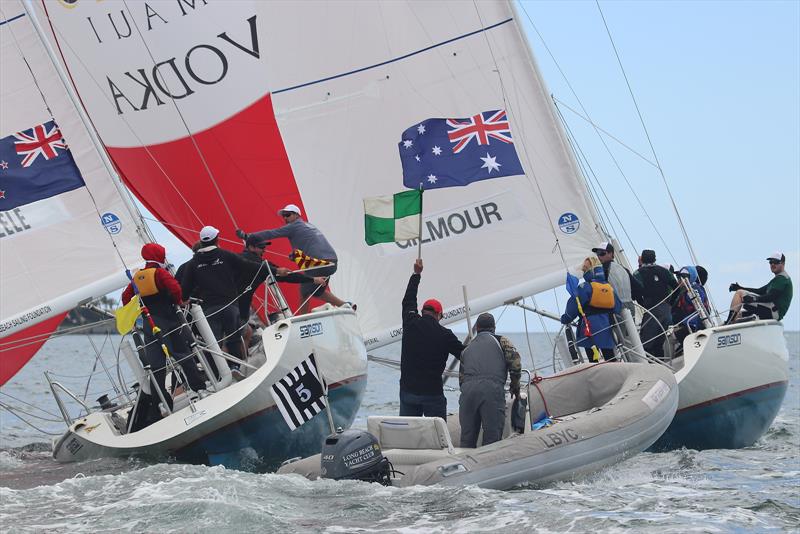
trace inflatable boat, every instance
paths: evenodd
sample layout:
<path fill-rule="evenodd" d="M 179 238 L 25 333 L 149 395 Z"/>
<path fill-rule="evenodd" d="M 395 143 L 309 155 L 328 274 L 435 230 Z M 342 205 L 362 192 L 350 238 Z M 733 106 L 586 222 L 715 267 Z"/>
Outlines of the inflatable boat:
<path fill-rule="evenodd" d="M 382 482 L 397 486 L 442 484 L 447 485 L 473 485 L 495 489 L 508 489 L 521 484 L 539 485 L 590 474 L 645 450 L 657 440 L 670 424 L 678 406 L 678 388 L 673 374 L 663 366 L 629 363 L 583 364 L 552 376 L 531 381 L 526 389 L 528 403 L 522 432 L 511 430 L 508 408 L 504 438 L 497 442 L 475 448 L 460 448 L 460 428 L 457 415 L 449 416 L 447 422 L 440 418 L 384 416 L 369 416 L 367 432 L 351 429 L 327 437 L 320 455 L 286 461 L 277 473 L 296 473 L 310 478 L 357 479 Z"/>

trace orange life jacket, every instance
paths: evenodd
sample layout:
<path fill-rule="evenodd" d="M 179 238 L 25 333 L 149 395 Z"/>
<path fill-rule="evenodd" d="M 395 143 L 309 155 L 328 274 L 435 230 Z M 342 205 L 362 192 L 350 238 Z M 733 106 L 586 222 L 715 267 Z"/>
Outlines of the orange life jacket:
<path fill-rule="evenodd" d="M 602 282 L 591 281 L 592 293 L 589 306 L 599 309 L 613 309 L 615 304 L 614 291 L 611 285 L 606 282 L 600 283 Z"/>
<path fill-rule="evenodd" d="M 156 268 L 145 268 L 137 271 L 133 277 L 133 282 L 136 286 L 141 297 L 145 297 L 155 295 L 159 293 L 159 289 L 157 286 L 155 276 Z"/>

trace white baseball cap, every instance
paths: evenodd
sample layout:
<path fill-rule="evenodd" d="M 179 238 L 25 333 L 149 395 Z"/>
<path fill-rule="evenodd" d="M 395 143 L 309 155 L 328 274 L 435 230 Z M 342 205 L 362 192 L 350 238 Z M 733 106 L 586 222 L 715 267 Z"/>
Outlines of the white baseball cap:
<path fill-rule="evenodd" d="M 209 242 L 213 240 L 217 237 L 219 233 L 218 229 L 212 226 L 204 226 L 200 231 L 200 242 Z"/>
<path fill-rule="evenodd" d="M 784 254 L 779 251 L 776 251 L 771 254 L 767 259 L 768 261 L 771 260 L 779 262 L 785 262 L 785 258 Z"/>
<path fill-rule="evenodd" d="M 301 215 L 301 211 L 299 207 L 297 205 L 293 204 L 288 204 L 283 208 L 277 211 L 278 215 L 281 215 L 283 211 L 284 212 L 292 212 Z"/>

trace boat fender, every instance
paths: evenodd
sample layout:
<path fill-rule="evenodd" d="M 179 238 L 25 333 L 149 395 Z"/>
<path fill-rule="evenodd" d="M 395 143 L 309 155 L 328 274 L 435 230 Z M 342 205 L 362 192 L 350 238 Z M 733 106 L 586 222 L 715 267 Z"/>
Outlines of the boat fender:
<path fill-rule="evenodd" d="M 321 454 L 321 477 L 336 480 L 350 479 L 371 482 L 378 482 L 384 485 L 391 485 L 390 470 L 390 465 L 388 461 L 382 454 L 378 439 L 370 433 L 362 430 L 348 429 L 329 435 L 323 443 Z"/>

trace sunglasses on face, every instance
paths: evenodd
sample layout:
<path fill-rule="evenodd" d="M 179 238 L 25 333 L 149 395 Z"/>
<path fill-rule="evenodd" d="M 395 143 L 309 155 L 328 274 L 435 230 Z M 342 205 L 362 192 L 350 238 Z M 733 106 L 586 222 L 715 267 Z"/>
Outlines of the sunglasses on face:
<path fill-rule="evenodd" d="M 609 253 L 605 251 L 600 251 L 595 254 L 599 257 L 601 257 L 605 256 Z"/>
<path fill-rule="evenodd" d="M 769 264 L 772 265 L 777 265 L 781 263 L 780 261 L 776 260 L 768 260 Z"/>

